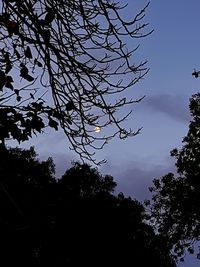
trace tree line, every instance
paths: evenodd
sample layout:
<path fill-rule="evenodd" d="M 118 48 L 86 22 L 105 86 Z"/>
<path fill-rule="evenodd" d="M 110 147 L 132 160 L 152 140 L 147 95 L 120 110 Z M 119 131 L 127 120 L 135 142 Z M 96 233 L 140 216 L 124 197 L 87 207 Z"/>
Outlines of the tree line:
<path fill-rule="evenodd" d="M 0 169 L 1 173 L 0 182 L 0 203 L 1 263 L 5 262 L 9 266 L 17 264 L 24 266 L 74 266 L 83 265 L 92 266 L 100 264 L 112 265 L 119 264 L 126 266 L 137 263 L 146 265 L 171 267 L 175 265 L 166 239 L 155 233 L 153 227 L 147 223 L 144 206 L 136 200 L 126 197 L 121 193 L 117 195 L 113 193 L 117 183 L 108 175 L 102 176 L 97 169 L 85 164 L 75 162 L 71 168 L 67 170 L 61 178 L 56 180 L 54 164 L 51 158 L 45 161 L 39 161 L 33 147 L 25 150 L 14 148 L 5 149 L 1 147 L 0 152 Z"/>

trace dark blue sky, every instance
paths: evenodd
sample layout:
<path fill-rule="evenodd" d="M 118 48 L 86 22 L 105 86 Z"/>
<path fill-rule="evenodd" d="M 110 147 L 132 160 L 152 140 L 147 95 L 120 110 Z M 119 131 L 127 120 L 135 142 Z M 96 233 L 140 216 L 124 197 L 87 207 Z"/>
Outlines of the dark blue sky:
<path fill-rule="evenodd" d="M 140 200 L 149 196 L 148 189 L 153 178 L 157 178 L 167 173 L 174 170 L 174 161 L 170 158 L 169 153 L 172 148 L 181 146 L 182 139 L 187 132 L 189 120 L 190 120 L 188 106 L 190 96 L 199 91 L 200 85 L 200 79 L 194 79 L 191 74 L 194 68 L 200 68 L 200 0 L 170 0 L 166 1 L 156 0 L 152 0 L 146 14 L 145 21 L 150 23 L 150 29 L 154 28 L 154 33 L 150 36 L 142 40 L 134 40 L 127 45 L 130 47 L 134 46 L 139 42 L 141 45 L 135 56 L 135 60 L 143 60 L 148 59 L 148 64 L 150 71 L 147 76 L 128 93 L 128 95 L 136 98 L 146 94 L 146 98 L 140 104 L 132 106 L 134 111 L 132 116 L 127 123 L 131 128 L 136 129 L 143 126 L 142 134 L 124 141 L 114 140 L 107 145 L 104 150 L 97 152 L 97 159 L 107 158 L 107 163 L 100 168 L 101 172 L 113 175 L 117 182 L 120 190 Z M 79 158 L 69 151 L 67 141 L 62 133 L 47 133 L 30 141 L 34 145 L 41 158 L 53 157 L 57 166 L 57 172 L 60 176 L 70 165 L 71 161 Z M 144 0 L 127 0 L 129 6 L 124 14 L 128 17 L 132 16 L 148 2 Z M 188 258 L 186 262 L 178 265 L 181 267 L 198 266 L 200 261 L 195 261 Z"/>

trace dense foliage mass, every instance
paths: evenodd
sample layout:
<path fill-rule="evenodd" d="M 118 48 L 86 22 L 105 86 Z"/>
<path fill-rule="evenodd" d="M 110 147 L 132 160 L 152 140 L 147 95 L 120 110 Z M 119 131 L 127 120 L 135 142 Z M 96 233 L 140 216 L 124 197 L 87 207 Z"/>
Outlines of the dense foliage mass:
<path fill-rule="evenodd" d="M 33 148 L 29 150 L 10 149 L 6 150 L 1 148 L 0 153 L 1 160 L 0 165 L 0 226 L 1 262 L 5 262 L 9 266 L 15 265 L 26 266 L 73 266 L 116 265 L 129 266 L 140 263 L 141 266 L 170 267 L 175 266 L 164 238 L 155 234 L 152 227 L 145 223 L 145 214 L 143 206 L 135 200 L 126 197 L 121 193 L 117 196 L 113 194 L 116 184 L 111 176 L 101 176 L 97 170 L 85 164 L 76 163 L 59 179 L 55 179 L 53 162 L 50 158 L 46 161 L 39 162 Z"/>
<path fill-rule="evenodd" d="M 189 129 L 187 134 L 183 140 L 183 145 L 181 149 L 175 149 L 170 153 L 176 159 L 177 175 L 170 173 L 159 179 L 154 179 L 154 186 L 150 188 L 153 193 L 152 203 L 151 207 L 152 217 L 155 219 L 156 225 L 160 233 L 164 235 L 168 234 L 169 241 L 174 247 L 174 254 L 183 260 L 186 250 L 193 255 L 195 248 L 194 244 L 200 239 L 200 161 L 200 93 L 193 95 L 190 101 L 190 110 L 192 118 L 189 125 Z M 199 257 L 200 255 L 197 251 L 197 257 Z"/>

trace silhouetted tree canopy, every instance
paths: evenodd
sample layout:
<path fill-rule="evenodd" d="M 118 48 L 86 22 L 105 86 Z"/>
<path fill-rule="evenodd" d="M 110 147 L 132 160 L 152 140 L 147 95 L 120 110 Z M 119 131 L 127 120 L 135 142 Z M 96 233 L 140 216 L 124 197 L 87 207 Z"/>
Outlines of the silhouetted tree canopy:
<path fill-rule="evenodd" d="M 51 159 L 39 163 L 33 148 L 29 150 L 11 149 L 0 149 L 1 157 L 0 166 L 1 170 L 0 183 L 0 241 L 1 245 L 0 260 L 2 266 L 93 266 L 101 265 L 108 266 L 120 265 L 125 266 L 133 266 L 138 263 L 142 266 L 169 267 L 175 266 L 164 238 L 155 234 L 152 227 L 145 222 L 145 214 L 143 206 L 135 200 L 125 197 L 121 192 L 117 197 L 112 193 L 116 185 L 111 176 L 102 176 L 97 170 L 85 164 L 75 163 L 58 181 L 54 177 L 54 166 Z"/>
<path fill-rule="evenodd" d="M 133 62 L 132 55 L 137 49 L 137 44 L 130 50 L 125 43 L 131 38 L 136 39 L 144 37 L 152 33 L 146 29 L 148 24 L 142 22 L 148 5 L 134 16 L 132 20 L 127 21 L 123 19 L 122 12 L 125 7 L 118 2 L 107 0 L 72 0 L 68 1 L 58 0 L 21 0 L 15 1 L 3 0 L 0 5 L 0 138 L 3 142 L 9 137 L 19 142 L 27 140 L 34 134 L 43 132 L 46 126 L 59 130 L 59 126 L 63 129 L 70 143 L 71 148 L 77 152 L 82 159 L 88 159 L 94 161 L 94 149 L 100 149 L 113 137 L 117 135 L 121 139 L 136 135 L 140 130 L 133 131 L 125 128 L 123 123 L 129 114 L 123 107 L 141 100 L 142 99 L 126 99 L 126 90 L 137 83 L 147 72 L 146 61 L 137 63 Z"/>
<path fill-rule="evenodd" d="M 160 178 L 154 180 L 154 186 L 150 189 L 153 193 L 151 209 L 152 207 L 152 216 L 156 221 L 159 232 L 165 235 L 169 232 L 169 242 L 174 245 L 174 253 L 183 260 L 186 250 L 193 255 L 195 246 L 194 245 L 200 238 L 200 160 L 200 93 L 199 93 L 192 96 L 190 100 L 190 110 L 192 118 L 189 125 L 189 129 L 187 134 L 183 139 L 183 145 L 181 149 L 175 149 L 171 151 L 171 154 L 176 160 L 177 175 L 170 173 Z M 197 256 L 199 259 L 200 255 L 197 252 Z"/>
<path fill-rule="evenodd" d="M 91 168 L 89 165 L 76 162 L 73 167 L 66 171 L 66 172 L 58 182 L 61 187 L 63 187 L 70 197 L 74 197 L 76 198 L 81 196 L 83 197 L 85 196 L 90 197 L 99 193 L 113 193 L 116 186 L 116 184 L 113 180 L 113 177 L 108 175 L 104 176 L 100 175 L 96 168 Z"/>

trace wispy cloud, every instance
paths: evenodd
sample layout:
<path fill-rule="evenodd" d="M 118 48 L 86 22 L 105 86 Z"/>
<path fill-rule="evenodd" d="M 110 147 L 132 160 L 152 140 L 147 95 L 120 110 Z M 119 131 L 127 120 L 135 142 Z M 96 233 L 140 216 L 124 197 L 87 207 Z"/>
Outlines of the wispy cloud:
<path fill-rule="evenodd" d="M 149 188 L 153 183 L 152 184 L 153 179 L 158 178 L 172 171 L 173 168 L 169 168 L 161 166 L 153 166 L 155 167 L 150 170 L 145 170 L 145 168 L 138 168 L 136 167 L 131 169 L 131 168 L 127 170 L 123 174 L 119 175 L 121 176 L 119 180 L 118 181 L 118 190 L 123 192 L 123 193 L 132 197 L 140 201 L 142 201 L 147 198 L 148 199 L 152 198 L 150 193 Z"/>
<path fill-rule="evenodd" d="M 185 123 L 186 122 L 188 123 L 190 119 L 189 109 L 188 107 L 189 101 L 188 96 L 184 95 L 177 95 L 163 94 L 159 94 L 157 95 L 151 95 L 146 97 L 143 101 L 143 105 L 146 106 L 146 107 L 165 114 L 166 115 L 174 119 Z"/>

